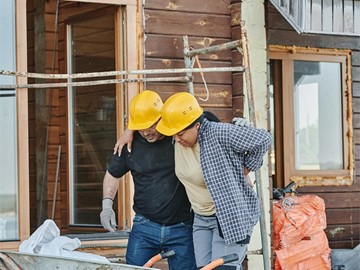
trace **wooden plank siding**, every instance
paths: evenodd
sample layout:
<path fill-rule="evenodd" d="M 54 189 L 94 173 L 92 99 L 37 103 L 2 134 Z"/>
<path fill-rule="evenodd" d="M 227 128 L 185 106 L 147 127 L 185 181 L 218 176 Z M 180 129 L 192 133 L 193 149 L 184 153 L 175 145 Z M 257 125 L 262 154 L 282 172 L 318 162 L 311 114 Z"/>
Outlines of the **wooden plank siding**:
<path fill-rule="evenodd" d="M 227 0 L 223 1 L 211 0 L 197 4 L 190 0 L 166 1 L 155 0 L 157 1 L 145 1 L 144 13 L 145 37 L 145 54 L 144 65 L 146 69 L 161 68 L 184 68 L 183 47 L 183 35 L 189 36 L 189 44 L 196 49 L 221 44 L 231 41 L 233 36 L 233 30 L 232 25 L 236 26 L 240 24 L 238 19 L 240 15 L 239 11 L 240 1 L 231 1 Z M 204 75 L 210 94 L 209 101 L 198 101 L 205 109 L 213 112 L 223 121 L 230 122 L 233 116 L 233 87 L 232 82 L 235 75 L 230 73 L 205 73 Z M 234 65 L 233 58 L 235 53 L 227 50 L 198 56 L 202 67 L 228 67 Z M 144 88 L 157 91 L 165 101 L 171 94 L 181 91 L 188 91 L 186 83 L 147 83 Z M 198 73 L 194 75 L 194 86 L 195 96 L 202 98 L 206 98 L 206 90 L 202 81 L 201 77 Z M 242 102 L 237 102 L 241 107 L 236 110 L 242 114 Z M 237 90 L 240 97 L 242 94 L 241 90 Z M 177 76 L 172 73 L 170 76 Z M 195 62 L 194 67 L 198 67 Z"/>
<path fill-rule="evenodd" d="M 357 37 L 318 35 L 300 35 L 296 32 L 270 3 L 268 3 L 267 10 L 267 29 L 268 45 L 278 45 L 336 49 L 347 49 L 352 50 L 351 60 L 352 80 L 352 98 L 353 102 L 352 107 L 354 135 L 354 144 L 355 158 L 354 162 L 355 166 L 354 178 L 354 182 L 352 186 L 303 187 L 298 189 L 299 194 L 316 194 L 325 200 L 327 219 L 327 227 L 326 232 L 329 242 L 331 248 L 353 248 L 360 243 L 360 169 L 360 76 L 360 39 Z"/>
<path fill-rule="evenodd" d="M 232 82 L 233 108 L 232 106 L 233 112 L 233 117 L 242 117 L 243 115 L 244 96 L 243 91 L 243 74 L 239 72 L 232 72 Z M 240 26 L 241 20 L 241 0 L 231 0 L 230 3 L 231 3 L 230 7 L 231 15 L 231 34 L 232 40 L 239 40 L 241 32 Z M 238 66 L 243 65 L 243 57 L 236 48 L 231 51 L 232 63 L 233 66 Z"/>

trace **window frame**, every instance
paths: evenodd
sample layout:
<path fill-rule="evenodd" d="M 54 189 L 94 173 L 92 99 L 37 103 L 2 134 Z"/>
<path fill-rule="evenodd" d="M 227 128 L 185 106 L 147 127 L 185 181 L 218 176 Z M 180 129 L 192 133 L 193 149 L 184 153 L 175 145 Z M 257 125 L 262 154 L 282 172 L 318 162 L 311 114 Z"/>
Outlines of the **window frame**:
<path fill-rule="evenodd" d="M 28 134 L 28 88 L 18 88 L 16 91 L 16 103 L 17 125 L 17 142 L 18 180 L 18 205 L 19 227 L 19 241 L 10 241 L 0 242 L 0 249 L 17 249 L 22 241 L 26 240 L 30 234 L 30 206 L 29 183 L 29 157 Z M 26 11 L 26 0 L 17 0 L 15 3 L 15 20 L 16 42 L 16 69 L 23 72 L 27 72 L 27 42 Z M 16 84 L 27 84 L 27 77 L 16 77 Z"/>
<path fill-rule="evenodd" d="M 351 86 L 351 79 L 349 75 L 351 71 L 350 51 L 346 50 L 337 51 L 322 49 L 314 49 L 287 47 L 279 48 L 275 46 L 270 46 L 269 51 L 269 60 L 281 60 L 281 80 L 280 84 L 281 92 L 281 97 L 277 104 L 281 104 L 281 111 L 284 112 L 281 117 L 276 116 L 275 122 L 284 127 L 282 130 L 282 138 L 276 140 L 276 145 L 282 144 L 282 147 L 276 147 L 277 151 L 281 151 L 280 155 L 283 164 L 276 165 L 276 173 L 280 165 L 283 173 L 284 185 L 287 185 L 291 181 L 295 181 L 298 186 L 329 185 L 351 185 L 353 182 L 353 172 L 352 137 Z M 293 91 L 286 91 L 290 89 L 293 90 L 294 85 L 293 81 L 294 67 L 293 62 L 298 60 L 301 61 L 312 61 L 341 63 L 342 109 L 342 117 L 343 127 L 342 131 L 343 139 L 343 151 L 344 169 L 340 170 L 295 170 L 295 145 L 294 122 L 294 100 Z M 279 131 L 275 131 L 276 135 L 278 135 Z M 276 157 L 276 162 L 280 159 Z M 278 185 L 280 180 L 277 180 Z"/>

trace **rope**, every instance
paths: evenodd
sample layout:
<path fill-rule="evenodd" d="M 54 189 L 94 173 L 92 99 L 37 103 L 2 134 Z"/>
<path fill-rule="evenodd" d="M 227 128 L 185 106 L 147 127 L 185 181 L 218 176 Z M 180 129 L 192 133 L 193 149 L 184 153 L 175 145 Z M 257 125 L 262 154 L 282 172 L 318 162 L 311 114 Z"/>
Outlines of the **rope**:
<path fill-rule="evenodd" d="M 202 80 L 203 81 L 206 92 L 206 98 L 204 99 L 200 97 L 198 98 L 203 101 L 208 101 L 209 97 L 209 92 L 206 81 L 205 80 L 203 71 L 202 73 L 202 69 L 199 59 L 199 58 L 197 54 L 195 57 L 195 60 L 198 66 L 201 70 L 200 73 Z"/>

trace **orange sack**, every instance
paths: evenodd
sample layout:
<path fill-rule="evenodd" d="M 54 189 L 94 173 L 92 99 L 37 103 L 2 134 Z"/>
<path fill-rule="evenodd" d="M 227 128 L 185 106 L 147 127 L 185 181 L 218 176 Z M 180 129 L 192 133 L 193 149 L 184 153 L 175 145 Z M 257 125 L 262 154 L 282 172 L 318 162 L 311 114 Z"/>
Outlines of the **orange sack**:
<path fill-rule="evenodd" d="M 284 198 L 278 201 L 273 204 L 273 238 L 274 256 L 275 260 L 274 265 L 275 270 L 307 270 L 314 269 L 319 270 L 331 269 L 331 263 L 330 258 L 331 250 L 328 245 L 328 241 L 324 230 L 326 227 L 326 222 L 325 205 L 323 199 L 314 195 L 305 195 L 303 196 L 293 196 Z"/>
<path fill-rule="evenodd" d="M 302 270 L 309 269 L 315 269 L 319 270 L 324 269 L 331 269 L 330 256 L 330 250 L 328 246 L 328 241 L 325 232 L 321 231 L 307 240 L 301 240 L 296 244 L 290 247 L 281 249 L 276 251 L 275 249 L 276 259 L 281 267 L 280 269 Z"/>
<path fill-rule="evenodd" d="M 309 237 L 325 229 L 326 227 L 326 222 L 325 205 L 323 199 L 314 195 L 306 195 L 302 196 L 297 196 L 287 197 L 273 204 L 273 214 L 274 220 L 273 224 L 274 228 L 274 248 L 281 248 L 293 245 L 300 241 L 305 237 Z M 288 203 L 283 203 L 285 199 Z"/>

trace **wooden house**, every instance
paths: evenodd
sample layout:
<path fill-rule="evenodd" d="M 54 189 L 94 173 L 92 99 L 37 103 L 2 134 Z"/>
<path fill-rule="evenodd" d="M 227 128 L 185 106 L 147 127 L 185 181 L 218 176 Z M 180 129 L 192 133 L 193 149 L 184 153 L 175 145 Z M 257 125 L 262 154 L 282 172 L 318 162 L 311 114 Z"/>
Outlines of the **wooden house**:
<path fill-rule="evenodd" d="M 360 242 L 360 2 L 355 0 L 328 1 L 324 0 L 291 1 L 189 0 L 164 1 L 160 0 L 3 0 L 0 5 L 0 70 L 17 71 L 18 74 L 0 75 L 0 150 L 0 237 L 0 249 L 15 249 L 47 218 L 53 218 L 63 234 L 88 235 L 83 246 L 98 253 L 121 255 L 120 247 L 126 247 L 126 239 L 101 239 L 90 236 L 103 232 L 99 219 L 102 196 L 102 181 L 116 141 L 126 126 L 129 102 L 136 93 L 145 89 L 156 90 L 164 100 L 175 92 L 188 91 L 187 82 L 171 81 L 171 77 L 185 74 L 121 74 L 103 77 L 82 78 L 71 75 L 114 71 L 125 71 L 185 68 L 183 36 L 188 36 L 189 43 L 195 50 L 242 39 L 242 21 L 247 33 L 255 113 L 257 126 L 268 129 L 273 135 L 273 146 L 260 172 L 263 188 L 266 228 L 270 247 L 271 241 L 271 187 L 283 187 L 291 181 L 296 181 L 300 194 L 316 194 L 325 200 L 328 226 L 326 230 L 330 248 L 353 248 Z M 198 72 L 193 74 L 194 92 L 203 107 L 219 116 L 222 121 L 229 122 L 235 116 L 249 117 L 249 98 L 244 72 L 205 72 L 203 79 Z M 130 230 L 132 219 L 132 178 L 128 174 L 120 183 L 116 209 L 119 230 Z M 243 56 L 237 48 L 198 55 L 201 68 L 243 66 Z M 257 227 L 249 249 L 249 269 L 256 269 L 262 263 L 260 231 Z M 68 74 L 61 79 L 53 77 L 39 78 L 33 74 Z M 95 85 L 87 85 L 87 81 L 100 81 Z M 210 97 L 205 101 L 207 94 L 204 80 Z M 54 88 L 53 83 L 64 83 Z"/>

